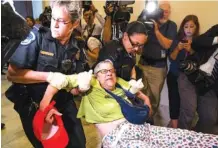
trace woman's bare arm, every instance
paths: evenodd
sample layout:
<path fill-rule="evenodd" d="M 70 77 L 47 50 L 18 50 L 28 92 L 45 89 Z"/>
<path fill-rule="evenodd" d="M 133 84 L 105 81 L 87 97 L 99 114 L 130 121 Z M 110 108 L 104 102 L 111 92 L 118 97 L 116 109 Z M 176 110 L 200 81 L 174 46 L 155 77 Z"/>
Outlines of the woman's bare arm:
<path fill-rule="evenodd" d="M 152 107 L 150 101 L 151 100 L 147 97 L 149 96 L 147 96 L 143 93 L 140 91 L 138 91 L 136 95 L 137 97 L 145 101 L 144 102 L 147 106 L 148 104 L 148 106 L 150 109 L 149 116 L 153 115 L 152 114 Z"/>
<path fill-rule="evenodd" d="M 42 110 L 43 111 L 50 103 L 55 94 L 59 91 L 58 89 L 50 85 L 48 85 L 48 86 L 43 97 L 43 98 L 40 103 L 40 110 Z"/>

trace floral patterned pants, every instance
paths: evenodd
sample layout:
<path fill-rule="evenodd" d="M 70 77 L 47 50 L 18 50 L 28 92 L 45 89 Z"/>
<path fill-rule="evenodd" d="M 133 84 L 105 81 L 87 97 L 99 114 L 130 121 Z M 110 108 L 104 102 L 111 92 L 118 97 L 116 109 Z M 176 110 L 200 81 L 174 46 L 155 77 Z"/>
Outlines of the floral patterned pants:
<path fill-rule="evenodd" d="M 149 124 L 139 125 L 131 124 L 126 121 L 122 123 L 117 127 L 117 128 L 113 130 L 107 135 L 102 139 L 103 148 L 218 148 L 218 135 L 205 134 L 201 133 L 197 133 L 193 131 L 184 130 L 180 129 L 176 129 L 163 127 L 153 126 Z"/>

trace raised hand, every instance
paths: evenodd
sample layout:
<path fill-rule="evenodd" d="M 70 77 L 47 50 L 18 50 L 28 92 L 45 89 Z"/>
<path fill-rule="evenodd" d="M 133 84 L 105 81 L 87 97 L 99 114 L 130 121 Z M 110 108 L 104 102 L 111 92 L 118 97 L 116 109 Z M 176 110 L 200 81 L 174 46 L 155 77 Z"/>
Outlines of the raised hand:
<path fill-rule="evenodd" d="M 142 78 L 137 81 L 135 80 L 130 80 L 129 83 L 130 87 L 131 86 L 129 91 L 134 94 L 141 90 L 144 86 L 142 82 Z"/>
<path fill-rule="evenodd" d="M 87 71 L 79 73 L 77 77 L 77 81 L 79 90 L 83 92 L 87 91 L 90 87 L 91 83 L 92 76 L 93 70 L 88 71 L 90 72 L 85 72 Z"/>

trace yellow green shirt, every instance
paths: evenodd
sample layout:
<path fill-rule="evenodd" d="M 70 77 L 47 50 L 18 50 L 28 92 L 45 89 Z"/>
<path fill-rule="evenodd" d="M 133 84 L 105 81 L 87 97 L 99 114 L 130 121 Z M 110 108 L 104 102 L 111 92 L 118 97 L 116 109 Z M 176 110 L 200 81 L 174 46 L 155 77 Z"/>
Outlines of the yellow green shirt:
<path fill-rule="evenodd" d="M 87 122 L 92 123 L 101 123 L 108 122 L 124 118 L 123 114 L 122 114 L 120 106 L 115 99 L 110 96 L 100 85 L 98 81 L 93 77 L 91 82 L 91 86 L 90 90 L 89 90 L 83 94 L 81 103 L 78 112 L 77 117 L 80 118 L 84 117 Z M 127 100 L 125 93 L 122 89 L 118 88 L 111 92 Z M 123 88 L 128 90 L 130 86 L 129 85 L 126 81 L 120 78 L 117 78 L 117 83 L 121 85 Z M 75 84 L 74 81 L 70 81 Z M 69 86 L 74 86 L 70 84 L 69 84 Z"/>

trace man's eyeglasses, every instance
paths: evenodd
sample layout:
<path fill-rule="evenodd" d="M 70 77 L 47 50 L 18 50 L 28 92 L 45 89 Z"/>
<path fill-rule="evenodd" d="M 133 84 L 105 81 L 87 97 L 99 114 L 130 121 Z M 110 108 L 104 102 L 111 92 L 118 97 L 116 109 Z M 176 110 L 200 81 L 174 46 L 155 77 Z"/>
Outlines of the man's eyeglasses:
<path fill-rule="evenodd" d="M 102 74 L 107 74 L 108 72 L 115 73 L 117 71 L 113 68 L 111 69 L 107 70 L 109 69 L 103 69 L 98 71 L 97 73 L 100 72 Z"/>
<path fill-rule="evenodd" d="M 137 43 L 136 44 L 134 43 L 133 42 L 130 37 L 128 34 L 128 36 L 129 40 L 132 46 L 132 48 L 136 48 L 137 46 L 137 48 L 142 49 L 144 46 L 144 44 L 141 45 Z"/>
<path fill-rule="evenodd" d="M 52 21 L 56 21 L 61 24 L 65 25 L 70 23 L 72 21 L 65 21 L 61 19 L 56 19 L 53 17 L 51 17 Z"/>

